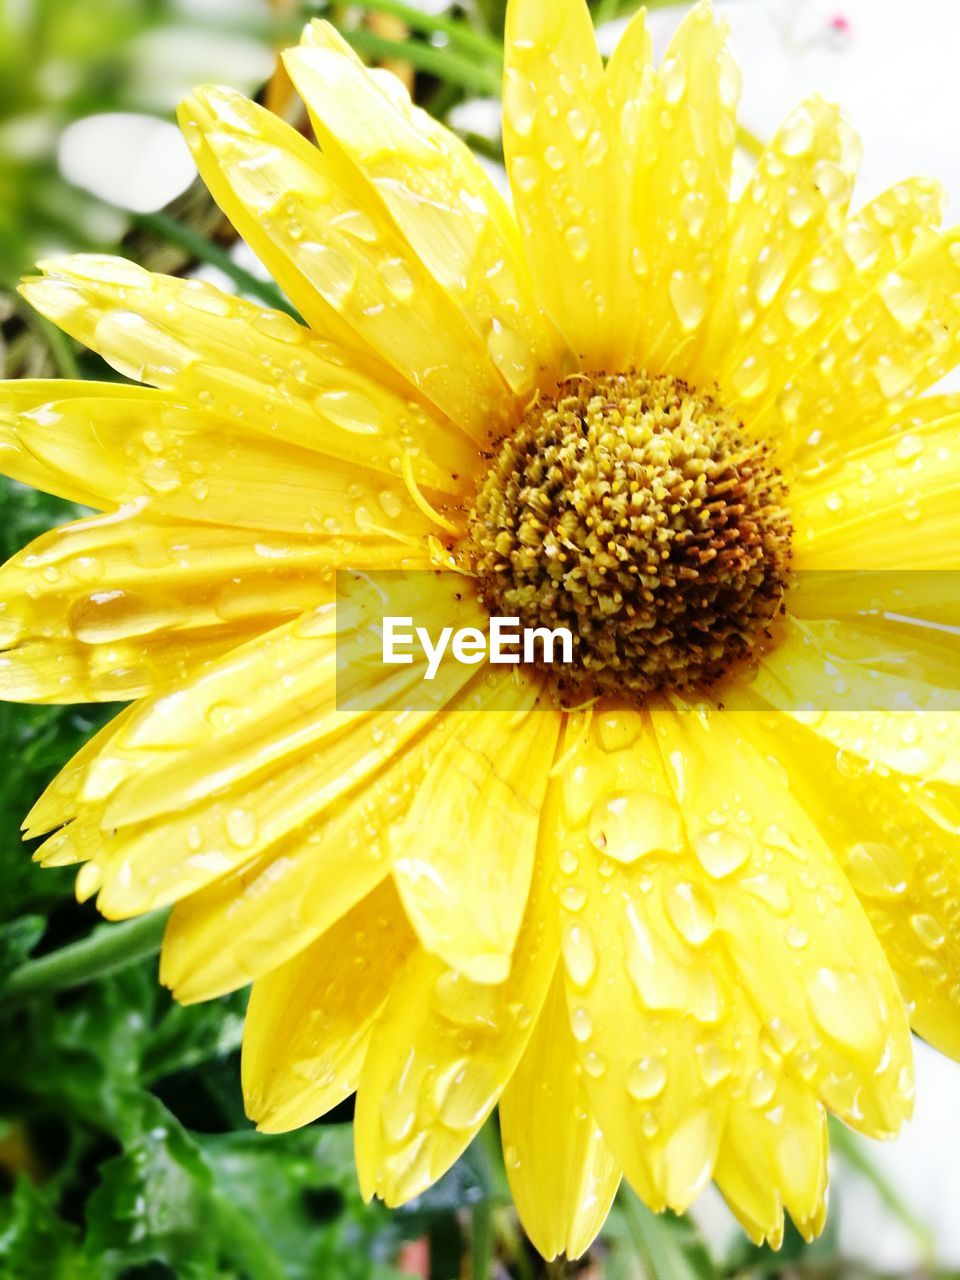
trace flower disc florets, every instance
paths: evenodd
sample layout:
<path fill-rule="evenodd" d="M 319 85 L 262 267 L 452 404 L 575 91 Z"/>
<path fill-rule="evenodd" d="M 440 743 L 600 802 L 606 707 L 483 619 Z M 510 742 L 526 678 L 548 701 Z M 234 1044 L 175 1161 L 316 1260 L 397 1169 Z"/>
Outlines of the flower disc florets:
<path fill-rule="evenodd" d="M 781 606 L 789 561 L 791 530 L 783 483 L 766 444 L 748 439 L 741 425 L 711 397 L 674 378 L 634 372 L 612 375 L 577 375 L 561 383 L 553 397 L 540 397 L 513 434 L 503 439 L 478 489 L 469 520 L 471 552 L 484 603 L 492 614 L 519 617 L 523 626 L 569 627 L 574 637 L 575 665 L 564 669 L 560 687 L 641 696 L 654 691 L 712 684 L 756 649 Z"/>

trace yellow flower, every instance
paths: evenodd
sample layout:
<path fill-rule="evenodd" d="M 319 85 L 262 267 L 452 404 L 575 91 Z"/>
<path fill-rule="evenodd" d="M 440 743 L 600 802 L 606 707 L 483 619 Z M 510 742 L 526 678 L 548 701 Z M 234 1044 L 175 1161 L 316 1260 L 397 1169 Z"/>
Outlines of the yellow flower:
<path fill-rule="evenodd" d="M 827 1110 L 867 1135 L 893 1134 L 912 1107 L 910 1024 L 947 1053 L 960 1055 L 960 735 L 948 625 L 958 623 L 957 600 L 922 571 L 957 566 L 960 400 L 916 397 L 956 363 L 960 338 L 960 235 L 937 231 L 942 195 L 932 182 L 908 180 L 850 214 L 858 142 L 833 105 L 807 100 L 773 138 L 736 201 L 730 195 L 738 80 L 722 27 L 702 4 L 684 20 L 662 65 L 654 68 L 642 14 L 604 68 L 583 0 L 511 0 L 506 31 L 505 142 L 516 217 L 466 148 L 412 103 L 390 74 L 366 70 L 327 24 L 312 23 L 285 66 L 310 109 L 319 148 L 253 103 L 225 89 L 201 89 L 182 107 L 183 130 L 211 190 L 310 326 L 215 290 L 100 256 L 53 261 L 23 291 L 39 310 L 130 378 L 149 385 L 21 382 L 0 394 L 0 449 L 7 474 L 104 512 L 42 537 L 2 569 L 0 692 L 23 701 L 133 700 L 52 783 L 27 820 L 44 864 L 81 863 L 77 891 L 114 919 L 172 904 L 161 975 L 182 1001 L 206 999 L 253 981 L 242 1067 L 249 1114 L 267 1131 L 300 1126 L 356 1091 L 356 1156 L 362 1188 L 395 1204 L 420 1192 L 452 1165 L 498 1101 L 508 1174 L 523 1223 L 544 1255 L 582 1253 L 600 1228 L 622 1173 L 651 1207 L 683 1210 L 712 1177 L 751 1236 L 780 1242 L 785 1209 L 807 1237 L 821 1229 L 825 1210 Z M 578 666 L 559 682 L 548 668 L 525 668 L 511 715 L 487 710 L 505 681 L 469 667 L 443 707 L 410 713 L 385 675 L 378 710 L 337 710 L 333 570 L 426 569 L 441 556 L 457 565 L 461 618 L 483 624 L 486 608 L 577 624 Z M 877 611 L 874 579 L 857 571 L 877 569 L 900 572 L 896 611 Z"/>

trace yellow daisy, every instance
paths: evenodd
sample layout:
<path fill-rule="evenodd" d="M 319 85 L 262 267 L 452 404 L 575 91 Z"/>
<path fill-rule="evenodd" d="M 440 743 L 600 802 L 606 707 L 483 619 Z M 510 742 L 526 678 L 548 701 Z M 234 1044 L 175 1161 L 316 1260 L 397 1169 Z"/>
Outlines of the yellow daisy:
<path fill-rule="evenodd" d="M 238 93 L 203 88 L 182 107 L 182 127 L 210 190 L 304 316 L 305 325 L 201 283 L 157 276 L 116 258 L 75 257 L 50 263 L 23 291 L 37 309 L 141 386 L 25 381 L 0 392 L 0 449 L 6 474 L 104 512 L 42 536 L 0 572 L 0 693 L 13 700 L 131 702 L 52 783 L 27 820 L 44 864 L 81 863 L 77 892 L 117 919 L 172 904 L 161 974 L 181 1001 L 203 1000 L 252 982 L 242 1065 L 248 1112 L 268 1132 L 304 1124 L 356 1091 L 356 1152 L 362 1188 L 396 1205 L 449 1169 L 498 1102 L 507 1171 L 523 1224 L 543 1255 L 582 1253 L 601 1226 L 622 1174 L 652 1208 L 684 1210 L 712 1177 L 753 1239 L 781 1240 L 784 1209 L 807 1237 L 824 1222 L 828 1110 L 867 1135 L 891 1135 L 912 1108 L 910 1025 L 945 1052 L 960 1055 L 960 733 L 949 632 L 958 601 L 926 574 L 902 574 L 896 613 L 878 612 L 868 570 L 952 569 L 957 564 L 960 399 L 917 396 L 955 364 L 960 346 L 960 234 L 938 232 L 942 195 L 931 181 L 907 180 L 850 214 L 859 145 L 836 108 L 814 97 L 773 138 L 736 201 L 730 195 L 738 80 L 722 24 L 696 6 L 655 68 L 642 14 L 604 67 L 583 0 L 510 0 L 506 30 L 505 141 L 514 213 L 467 149 L 411 102 L 396 78 L 364 67 L 328 24 L 312 23 L 284 64 L 310 111 L 319 147 Z M 456 563 L 460 617 L 482 625 L 488 611 L 574 625 L 575 669 L 524 668 L 511 714 L 491 711 L 505 677 L 467 666 L 433 710 L 409 711 L 394 673 L 374 710 L 337 710 L 334 569 L 413 571 Z"/>

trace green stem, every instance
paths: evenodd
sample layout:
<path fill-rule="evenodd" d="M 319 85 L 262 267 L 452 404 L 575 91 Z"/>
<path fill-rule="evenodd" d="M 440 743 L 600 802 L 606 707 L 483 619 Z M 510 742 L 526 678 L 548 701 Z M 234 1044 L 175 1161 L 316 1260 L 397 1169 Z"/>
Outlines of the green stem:
<path fill-rule="evenodd" d="M 451 47 L 456 48 L 499 66 L 502 62 L 503 48 L 498 40 L 471 27 L 465 22 L 422 12 L 399 0 L 353 0 L 357 7 L 395 17 L 404 22 L 410 29 L 429 35 L 442 35 L 448 39 Z"/>
<path fill-rule="evenodd" d="M 371 58 L 406 62 L 418 70 L 435 76 L 439 79 L 456 83 L 466 90 L 482 96 L 500 96 L 501 78 L 498 68 L 485 64 L 480 64 L 449 50 L 417 41 L 394 40 L 366 30 L 346 30 L 343 35 L 359 53 Z"/>
<path fill-rule="evenodd" d="M 657 1216 L 643 1204 L 632 1190 L 624 1184 L 620 1199 L 625 1221 L 632 1240 L 650 1280 L 679 1280 L 678 1272 L 674 1266 Z"/>
<path fill-rule="evenodd" d="M 159 951 L 168 912 L 156 912 L 133 920 L 99 928 L 83 939 L 49 954 L 28 961 L 13 971 L 3 988 L 3 997 L 8 1001 L 20 1001 L 44 994 L 68 989 L 120 970 Z"/>
<path fill-rule="evenodd" d="M 904 1225 L 913 1235 L 926 1260 L 932 1259 L 934 1254 L 934 1242 L 930 1229 L 919 1220 L 893 1187 L 871 1161 L 854 1133 L 839 1121 L 830 1117 L 830 1140 L 834 1150 L 849 1167 L 869 1181 L 883 1203 Z"/>
<path fill-rule="evenodd" d="M 492 1208 L 490 1200 L 485 1197 L 477 1202 L 472 1211 L 471 1254 L 471 1280 L 490 1280 L 493 1251 Z"/>
<path fill-rule="evenodd" d="M 260 279 L 236 263 L 225 250 L 194 230 L 164 212 L 136 214 L 134 220 L 137 225 L 164 240 L 180 248 L 192 258 L 216 267 L 231 279 L 240 292 L 256 297 L 274 309 L 281 310 L 299 320 L 299 315 L 273 282 Z"/>

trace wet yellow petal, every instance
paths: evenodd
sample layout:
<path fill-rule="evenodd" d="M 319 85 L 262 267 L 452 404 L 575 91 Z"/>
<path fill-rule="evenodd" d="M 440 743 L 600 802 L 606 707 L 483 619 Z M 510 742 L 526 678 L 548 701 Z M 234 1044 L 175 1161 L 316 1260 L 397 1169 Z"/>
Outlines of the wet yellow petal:
<path fill-rule="evenodd" d="M 525 1230 L 540 1254 L 548 1261 L 561 1253 L 574 1260 L 587 1250 L 604 1223 L 620 1181 L 620 1172 L 591 1113 L 568 1023 L 562 977 L 558 971 L 530 1041 L 500 1101 L 500 1119 L 505 1164 L 512 1195 Z"/>
<path fill-rule="evenodd" d="M 771 1072 L 765 1047 L 755 1036 L 751 1048 L 757 1065 L 743 1094 L 732 1102 L 715 1169 L 715 1179 L 734 1213 L 756 1245 L 766 1240 L 774 1248 L 779 1248 L 783 1238 L 783 1213 L 787 1210 L 801 1234 L 808 1241 L 821 1232 L 826 1212 L 827 1155 L 828 1147 L 825 1111 L 802 1080 L 793 1079 L 788 1071 Z"/>
<path fill-rule="evenodd" d="M 87 803 L 109 802 L 108 821 L 117 826 L 142 822 L 182 808 L 264 771 L 267 766 L 324 746 L 327 751 L 352 750 L 347 744 L 355 727 L 367 723 L 372 713 L 367 707 L 345 710 L 338 706 L 349 674 L 341 671 L 339 648 L 351 635 L 350 602 L 342 590 L 338 607 L 322 606 L 240 649 L 203 671 L 188 685 L 161 698 L 146 701 L 89 769 L 81 797 Z M 393 744 L 408 737 L 476 673 L 476 668 L 451 663 L 449 681 L 434 684 L 435 695 L 419 709 L 409 690 L 422 684 L 425 659 L 419 654 L 413 663 L 396 667 L 376 666 L 369 686 L 371 705 L 390 725 Z M 433 589 L 446 591 L 452 616 L 467 626 L 482 622 L 479 605 L 452 580 Z M 393 605 L 410 609 L 422 592 L 421 574 L 415 572 L 393 587 Z M 225 733 L 229 734 L 229 751 L 215 757 Z M 392 745 L 387 738 L 375 744 L 378 757 Z"/>
<path fill-rule="evenodd" d="M 365 1196 L 377 1195 L 394 1206 L 424 1190 L 453 1164 L 493 1109 L 524 1051 L 555 971 L 558 952 L 555 916 L 550 900 L 553 866 L 549 850 L 539 850 L 531 890 L 509 977 L 502 985 L 477 984 L 429 954 L 417 951 L 397 978 L 386 1008 L 373 1033 L 359 1082 L 355 1126 L 358 1175 Z"/>
<path fill-rule="evenodd" d="M 328 560 L 397 568 L 405 552 L 400 540 L 409 541 L 434 529 L 399 476 L 364 465 L 363 452 L 354 444 L 357 460 L 342 459 L 235 428 L 190 406 L 173 403 L 158 394 L 133 387 L 131 397 L 52 399 L 23 410 L 16 422 L 17 439 L 49 472 L 57 489 L 59 475 L 81 474 L 98 507 L 108 509 L 135 502 L 168 517 L 319 536 L 327 541 Z M 424 490 L 438 509 L 448 508 L 456 482 L 427 463 L 419 470 L 432 476 L 435 488 Z"/>
<path fill-rule="evenodd" d="M 299 955 L 255 982 L 246 1013 L 243 1042 L 242 1073 L 246 1112 L 263 1132 L 281 1132 L 296 1128 L 322 1115 L 355 1091 L 371 1030 L 388 997 L 393 979 L 414 947 L 414 940 L 391 882 L 387 879 Z"/>
<path fill-rule="evenodd" d="M 634 1189 L 654 1209 L 684 1210 L 709 1180 L 723 1128 L 727 1101 L 724 1093 L 712 1094 L 697 1070 L 702 1045 L 724 1036 L 729 1003 L 722 972 L 699 949 L 671 927 L 649 866 L 673 866 L 686 841 L 679 809 L 668 794 L 647 714 L 632 709 L 608 710 L 585 730 L 580 717 L 571 717 L 561 782 L 551 790 L 545 822 L 557 840 L 563 953 L 570 1021 L 588 1096 L 610 1151 Z M 687 901 L 675 894 L 677 911 L 697 913 L 698 899 Z"/>
<path fill-rule="evenodd" d="M 960 477 L 960 408 L 952 397 L 917 402 L 916 422 L 903 412 L 893 424 L 897 428 L 880 440 L 835 461 L 808 477 L 798 477 L 794 483 L 795 566 L 799 570 L 926 570 L 955 568 L 960 560 L 957 539 L 960 529 L 960 510 L 955 499 Z"/>
<path fill-rule="evenodd" d="M 557 334 L 538 308 L 515 221 L 495 186 L 467 146 L 428 114 L 413 105 L 403 84 L 389 72 L 368 71 L 330 23 L 315 21 L 307 27 L 302 46 L 283 55 L 286 68 L 307 106 L 326 161 L 345 183 L 371 184 L 363 194 L 364 205 L 381 203 L 415 255 L 471 325 L 512 392 L 525 402 L 545 378 L 556 377 L 561 345 Z"/>
<path fill-rule="evenodd" d="M 447 494 L 460 491 L 452 475 L 470 475 L 476 452 L 451 424 L 391 387 L 386 368 L 356 360 L 340 349 L 321 341 L 287 316 L 224 293 L 207 283 L 155 274 L 122 259 L 92 255 L 77 255 L 44 263 L 45 276 L 25 281 L 21 291 L 37 310 L 102 356 L 123 375 L 168 391 L 201 414 L 197 430 L 233 434 L 254 433 L 395 477 L 405 453 L 411 453 L 417 482 Z M 162 450 L 169 432 L 156 425 Z M 137 390 L 125 389 L 132 400 Z"/>
<path fill-rule="evenodd" d="M 217 202 L 295 303 L 314 330 L 364 359 L 385 362 L 400 377 L 478 440 L 502 421 L 514 401 L 486 346 L 413 251 L 376 196 L 333 163 L 291 127 L 241 95 L 226 89 L 206 88 L 192 95 L 180 108 L 180 121 L 201 173 Z"/>
<path fill-rule="evenodd" d="M 333 596 L 330 549 L 322 543 L 289 538 L 254 540 L 243 530 L 165 522 L 127 511 L 85 520 L 47 532 L 0 568 L 0 689 L 7 698 L 54 702 L 128 699 L 165 687 L 188 677 L 197 666 Z"/>
<path fill-rule="evenodd" d="M 606 66 L 606 86 L 615 125 L 619 127 L 630 152 L 636 150 L 639 139 L 628 127 L 636 120 L 634 113 L 644 96 L 646 83 L 652 78 L 653 64 L 651 36 L 647 25 L 645 9 L 641 8 L 630 19 Z"/>
<path fill-rule="evenodd" d="M 692 371 L 695 381 L 707 387 L 716 379 L 737 393 L 741 380 L 747 380 L 754 365 L 744 364 L 766 322 L 766 313 L 775 300 L 789 291 L 800 264 L 818 251 L 823 241 L 842 226 L 860 160 L 860 142 L 836 106 L 814 96 L 793 111 L 759 159 L 747 187 L 732 212 L 724 253 L 727 264 L 706 322 L 704 340 L 698 347 Z M 798 294 L 791 307 L 804 295 Z"/>
<path fill-rule="evenodd" d="M 540 810 L 560 728 L 560 712 L 535 706 L 541 690 L 539 682 L 530 681 L 515 696 L 516 713 L 485 709 L 503 698 L 501 685 L 512 685 L 512 671 L 482 688 L 476 699 L 477 711 L 459 714 L 429 769 L 396 842 L 393 873 L 403 904 L 424 948 L 476 982 L 503 982 L 507 978 L 531 879 L 538 834 Z"/>
<path fill-rule="evenodd" d="M 129 400 L 132 390 L 128 385 L 87 381 L 22 379 L 0 383 L 0 474 L 49 493 L 96 508 L 112 505 L 104 500 L 104 495 L 89 484 L 83 474 L 63 472 L 39 460 L 25 445 L 19 433 L 24 413 L 35 412 L 40 406 L 54 401 L 85 400 L 94 397 L 103 400 L 112 397 Z"/>
<path fill-rule="evenodd" d="M 616 167 L 602 62 L 597 49 L 590 16 L 585 0 L 555 0 L 547 6 L 538 0 L 510 0 L 506 17 L 504 91 L 504 148 L 519 222 L 539 297 L 585 367 L 601 367 L 611 352 L 618 315 L 615 305 L 619 242 L 617 226 L 611 224 Z"/>
<path fill-rule="evenodd" d="M 787 448 L 808 441 L 801 460 L 811 463 L 819 453 L 842 452 L 849 438 L 872 434 L 869 424 L 884 420 L 892 407 L 928 388 L 957 362 L 957 297 L 960 280 L 960 232 L 934 234 L 942 206 L 942 192 L 933 182 L 913 181 L 886 191 L 806 263 L 790 289 L 773 301 L 746 360 L 723 375 L 723 385 L 735 393 L 730 405 L 751 419 L 756 429 L 786 435 Z"/>
<path fill-rule="evenodd" d="M 632 16 L 607 65 L 605 78 L 611 145 L 604 182 L 607 226 L 602 236 L 614 285 L 603 306 L 608 319 L 605 347 L 599 353 L 598 367 L 611 369 L 631 367 L 637 360 L 633 340 L 638 310 L 646 304 L 643 277 L 647 259 L 637 240 L 633 204 L 637 175 L 646 162 L 645 150 L 650 126 L 650 113 L 658 87 L 645 11 L 642 7 Z"/>
<path fill-rule="evenodd" d="M 819 741 L 801 726 L 788 724 L 782 715 L 763 719 L 763 737 L 757 742 L 790 773 L 792 789 L 814 819 L 860 900 L 896 975 L 914 1030 L 943 1052 L 960 1059 L 960 935 L 956 924 L 960 890 L 960 794 L 956 789 L 885 775 L 865 761 L 837 753 L 830 743 Z M 846 801 L 840 806 L 833 801 L 841 789 Z"/>
<path fill-rule="evenodd" d="M 75 817 L 82 785 L 89 765 L 123 727 L 134 711 L 135 704 L 131 704 L 116 715 L 84 744 L 51 781 L 23 821 L 22 828 L 26 840 L 51 831 Z"/>
<path fill-rule="evenodd" d="M 825 1105 L 852 1126 L 876 1137 L 894 1134 L 912 1110 L 912 1068 L 910 1040 L 903 1008 L 889 965 L 861 907 L 814 824 L 792 794 L 785 777 L 749 742 L 752 715 L 690 709 L 681 713 L 663 706 L 651 710 L 657 737 L 683 811 L 689 842 L 700 870 L 695 894 L 684 911 L 665 910 L 685 936 L 717 932 L 734 971 L 731 991 L 744 992 L 758 1018 L 774 1071 L 795 1074 Z"/>
<path fill-rule="evenodd" d="M 285 843 L 316 839 L 327 806 L 382 766 L 431 719 L 437 708 L 475 673 L 461 663 L 451 673 L 431 709 L 409 711 L 410 690 L 422 680 L 422 666 L 379 668 L 380 684 L 371 689 L 377 711 L 338 711 L 338 642 L 332 609 L 322 608 L 231 652 L 176 691 L 143 702 L 87 767 L 79 795 L 77 818 L 67 829 L 68 837 L 101 869 L 99 908 L 112 917 L 133 915 L 176 900 Z"/>
<path fill-rule="evenodd" d="M 167 927 L 161 960 L 161 979 L 181 1002 L 205 1000 L 243 986 L 270 973 L 313 942 L 389 875 L 392 833 L 404 816 L 429 762 L 431 739 L 429 734 L 390 759 L 380 771 L 367 776 L 362 785 L 333 801 L 317 822 L 175 904 Z"/>
<path fill-rule="evenodd" d="M 876 656 L 876 636 L 864 643 L 854 630 L 826 622 L 789 620 L 777 645 L 763 660 L 748 692 L 792 717 L 839 750 L 901 774 L 931 783 L 960 784 L 960 712 L 957 708 L 956 675 L 946 688 L 900 670 L 889 645 L 885 657 Z"/>
<path fill-rule="evenodd" d="M 686 374 L 712 299 L 724 271 L 723 246 L 729 212 L 729 184 L 735 141 L 739 75 L 728 48 L 726 23 L 715 19 L 709 3 L 699 3 L 687 14 L 674 36 L 638 121 L 636 143 L 639 150 L 631 210 L 631 265 L 640 278 L 643 303 L 635 316 L 632 362 L 640 366 Z"/>

